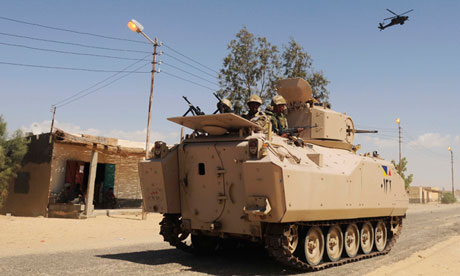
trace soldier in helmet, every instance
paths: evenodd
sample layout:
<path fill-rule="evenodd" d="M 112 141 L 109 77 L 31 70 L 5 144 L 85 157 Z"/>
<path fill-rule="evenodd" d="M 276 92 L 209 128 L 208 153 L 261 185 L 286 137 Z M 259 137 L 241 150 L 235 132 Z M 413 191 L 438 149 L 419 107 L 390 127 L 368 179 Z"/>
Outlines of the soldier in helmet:
<path fill-rule="evenodd" d="M 268 116 L 264 113 L 265 112 L 260 111 L 260 106 L 262 105 L 262 101 L 260 97 L 256 94 L 252 94 L 249 98 L 247 102 L 248 110 L 248 112 L 242 116 L 244 118 L 264 128 L 266 127 L 269 120 Z"/>
<path fill-rule="evenodd" d="M 233 107 L 231 101 L 226 98 L 223 99 L 217 103 L 217 107 L 219 112 L 222 113 L 233 113 Z"/>
<path fill-rule="evenodd" d="M 284 114 L 285 109 L 286 111 L 286 106 L 287 104 L 285 100 L 282 96 L 278 95 L 277 95 L 272 98 L 272 105 L 271 103 L 272 108 L 266 110 L 266 113 L 270 118 L 272 125 L 272 131 L 284 137 L 285 135 L 281 133 L 283 132 L 282 131 L 288 128 L 288 124 L 287 119 Z"/>

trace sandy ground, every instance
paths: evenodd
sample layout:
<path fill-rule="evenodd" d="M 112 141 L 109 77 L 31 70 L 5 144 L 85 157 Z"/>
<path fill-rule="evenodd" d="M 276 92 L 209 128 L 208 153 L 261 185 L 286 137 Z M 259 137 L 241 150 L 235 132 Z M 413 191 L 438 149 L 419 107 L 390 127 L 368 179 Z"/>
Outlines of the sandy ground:
<path fill-rule="evenodd" d="M 417 252 L 405 260 L 398 262 L 390 266 L 381 267 L 365 276 L 381 276 L 385 275 L 398 276 L 411 276 L 415 275 L 420 276 L 430 276 L 434 275 L 451 276 L 456 276 L 460 275 L 460 236 L 455 236 L 426 250 Z"/>
<path fill-rule="evenodd" d="M 26 217 L 0 216 L 0 257 L 15 256 L 38 253 L 51 253 L 64 251 L 103 248 L 154 242 L 155 241 L 162 241 L 159 231 L 159 222 L 161 219 L 161 214 L 149 214 L 147 220 L 141 220 L 140 216 L 129 215 L 119 216 L 98 216 L 94 218 L 78 220 L 74 219 L 60 219 L 37 217 L 38 218 Z"/>
<path fill-rule="evenodd" d="M 162 241 L 159 231 L 159 222 L 162 216 L 158 214 L 149 214 L 147 220 L 141 220 L 140 216 L 128 215 L 110 216 L 100 216 L 85 220 L 18 217 L 0 216 L 0 258 L 33 254 L 53 253 L 66 251 L 115 247 L 149 243 Z M 460 275 L 460 236 L 454 236 L 425 250 L 416 252 L 408 258 L 388 266 L 383 266 L 367 274 L 368 276 L 395 275 Z M 411 205 L 407 213 L 431 212 L 458 207 L 458 205 Z"/>

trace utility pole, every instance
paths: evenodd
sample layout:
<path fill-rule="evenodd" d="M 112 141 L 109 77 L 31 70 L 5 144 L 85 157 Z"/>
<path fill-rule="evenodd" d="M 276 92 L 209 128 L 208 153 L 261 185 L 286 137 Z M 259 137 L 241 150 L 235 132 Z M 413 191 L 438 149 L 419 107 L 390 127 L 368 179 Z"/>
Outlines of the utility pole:
<path fill-rule="evenodd" d="M 401 176 L 402 163 L 401 162 L 401 146 L 402 142 L 401 135 L 401 131 L 400 120 L 398 117 L 396 120 L 397 125 L 398 123 L 399 139 L 399 160 L 398 171 Z"/>
<path fill-rule="evenodd" d="M 52 119 L 51 126 L 49 139 L 49 143 L 51 143 L 52 139 L 54 125 L 55 117 L 56 110 L 56 106 L 53 105 L 51 111 L 52 109 L 53 114 Z"/>
<path fill-rule="evenodd" d="M 150 94 L 149 103 L 148 118 L 147 129 L 146 142 L 145 155 L 145 159 L 148 159 L 149 155 L 149 140 L 150 136 L 151 118 L 151 114 L 153 98 L 154 77 L 155 71 L 156 60 L 157 52 L 158 40 L 155 36 L 153 46 L 153 55 L 152 68 L 151 79 Z"/>
<path fill-rule="evenodd" d="M 454 175 L 453 160 L 453 152 L 451 147 L 448 147 L 449 152 L 450 150 L 451 156 L 451 163 L 452 185 L 452 194 L 454 197 L 455 199 L 454 183 Z"/>

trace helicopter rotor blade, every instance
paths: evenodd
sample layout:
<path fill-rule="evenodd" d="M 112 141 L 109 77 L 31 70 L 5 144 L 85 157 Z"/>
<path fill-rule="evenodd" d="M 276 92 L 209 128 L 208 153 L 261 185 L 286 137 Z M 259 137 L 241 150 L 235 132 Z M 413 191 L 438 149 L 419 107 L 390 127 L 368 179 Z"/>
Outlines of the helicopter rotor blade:
<path fill-rule="evenodd" d="M 399 15 L 403 15 L 408 13 L 414 10 L 412 9 L 408 11 L 401 14 Z"/>
<path fill-rule="evenodd" d="M 392 16 L 394 17 L 385 18 L 384 21 L 387 20 L 388 20 L 398 17 L 396 16 Z"/>
<path fill-rule="evenodd" d="M 385 9 L 396 16 L 397 16 L 399 15 L 389 9 Z"/>

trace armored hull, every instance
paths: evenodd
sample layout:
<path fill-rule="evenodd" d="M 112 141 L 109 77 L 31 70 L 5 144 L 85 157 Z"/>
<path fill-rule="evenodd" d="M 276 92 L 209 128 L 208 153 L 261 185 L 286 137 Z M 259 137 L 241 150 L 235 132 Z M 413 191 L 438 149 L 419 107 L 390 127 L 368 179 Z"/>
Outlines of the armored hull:
<path fill-rule="evenodd" d="M 158 212 L 164 214 L 161 231 L 166 241 L 183 250 L 200 252 L 214 250 L 217 244 L 229 238 L 247 240 L 264 244 L 272 257 L 283 264 L 300 269 L 314 270 L 387 253 L 400 233 L 408 202 L 402 179 L 393 165 L 375 155 L 358 155 L 347 140 L 353 139 L 346 129 L 353 125 L 350 117 L 324 109 L 327 114 L 322 120 L 327 123 L 327 118 L 343 117 L 343 130 L 339 131 L 334 127 L 332 133 L 326 125 L 319 130 L 311 129 L 297 135 L 305 139 L 279 137 L 269 131 L 264 133 L 260 127 L 234 114 L 223 114 L 170 118 L 170 120 L 196 130 L 179 144 L 171 147 L 157 141 L 153 153 L 153 159 L 140 162 L 139 169 L 145 209 L 150 212 Z M 316 107 L 298 108 L 291 107 L 293 117 L 287 117 L 292 121 L 313 120 Z M 346 136 L 342 139 L 316 139 L 315 135 Z M 303 97 L 297 102 L 290 101 L 291 106 L 304 102 Z M 191 245 L 185 241 L 189 234 L 192 238 Z M 302 120 L 298 114 L 306 114 Z"/>

